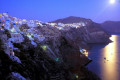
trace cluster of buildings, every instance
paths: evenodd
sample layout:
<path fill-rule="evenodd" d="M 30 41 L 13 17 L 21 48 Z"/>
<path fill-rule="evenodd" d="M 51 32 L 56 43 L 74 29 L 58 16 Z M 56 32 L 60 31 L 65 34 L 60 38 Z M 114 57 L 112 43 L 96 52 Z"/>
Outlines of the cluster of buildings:
<path fill-rule="evenodd" d="M 87 50 L 80 48 L 80 52 L 87 57 L 88 57 L 88 53 Z"/>
<path fill-rule="evenodd" d="M 5 53 L 9 55 L 9 56 L 13 61 L 17 61 L 18 63 L 22 63 L 21 62 L 19 58 L 15 56 L 15 54 L 13 50 L 16 49 L 13 44 L 14 43 L 20 43 L 24 42 L 24 38 L 23 36 L 29 37 L 27 38 L 32 42 L 30 43 L 36 47 L 37 45 L 35 41 L 34 42 L 34 38 L 38 38 L 36 39 L 41 42 L 42 41 L 46 38 L 45 37 L 41 35 L 36 34 L 36 30 L 35 28 L 39 26 L 43 27 L 42 26 L 41 22 L 40 22 L 36 20 L 32 20 L 28 21 L 24 19 L 17 19 L 19 18 L 9 16 L 7 13 L 2 13 L 4 14 L 0 14 L 0 32 L 7 30 L 10 34 L 10 38 L 7 37 L 7 35 L 3 35 L 3 37 L 9 38 L 6 40 L 8 41 L 4 43 L 4 49 Z M 30 28 L 26 29 L 21 30 L 21 25 L 25 25 L 23 24 L 28 24 L 26 25 Z"/>
<path fill-rule="evenodd" d="M 37 20 L 33 20 L 19 19 L 18 18 L 9 16 L 7 13 L 4 13 L 0 14 L 0 31 L 3 31 L 8 30 L 10 34 L 11 37 L 8 40 L 4 45 L 5 47 L 5 53 L 9 55 L 11 59 L 20 63 L 22 62 L 13 54 L 16 54 L 12 51 L 15 49 L 13 45 L 13 43 L 20 43 L 24 42 L 24 38 L 23 36 L 29 37 L 28 38 L 31 42 L 31 44 L 35 46 L 36 48 L 37 44 L 35 40 L 38 40 L 36 41 L 41 42 L 45 40 L 46 38 L 43 34 L 39 32 L 39 33 L 38 35 L 38 30 L 36 30 L 38 26 L 43 27 L 44 27 L 45 24 L 58 29 L 61 30 L 67 30 L 72 27 L 73 28 L 79 28 L 87 25 L 87 22 L 74 23 L 70 24 L 56 23 L 44 23 L 44 24 L 41 22 Z"/>
<path fill-rule="evenodd" d="M 87 25 L 87 22 L 81 22 L 77 23 L 72 23 L 68 24 L 58 23 L 46 23 L 52 26 L 50 27 L 54 27 L 60 30 L 66 30 L 70 28 L 78 28 L 83 27 Z"/>

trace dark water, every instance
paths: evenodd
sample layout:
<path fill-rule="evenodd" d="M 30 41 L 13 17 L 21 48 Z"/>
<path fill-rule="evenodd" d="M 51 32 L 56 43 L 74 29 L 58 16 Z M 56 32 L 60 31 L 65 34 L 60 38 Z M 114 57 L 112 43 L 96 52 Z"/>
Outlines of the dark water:
<path fill-rule="evenodd" d="M 109 45 L 99 44 L 93 45 L 92 49 L 90 50 L 89 51 L 89 59 L 90 57 L 93 61 L 87 66 L 89 70 L 90 70 L 95 73 L 103 80 L 120 80 L 120 34 L 116 34 L 118 35 L 112 35 L 112 37 L 110 39 L 114 42 L 107 44 Z"/>

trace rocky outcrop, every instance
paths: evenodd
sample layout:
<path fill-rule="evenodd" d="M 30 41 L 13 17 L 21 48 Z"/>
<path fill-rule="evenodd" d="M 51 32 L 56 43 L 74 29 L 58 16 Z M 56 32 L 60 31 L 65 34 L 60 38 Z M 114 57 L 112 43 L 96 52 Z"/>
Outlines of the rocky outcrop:
<path fill-rule="evenodd" d="M 120 21 L 107 21 L 101 24 L 102 28 L 106 30 L 107 32 L 112 33 L 120 33 Z"/>
<path fill-rule="evenodd" d="M 101 25 L 92 21 L 93 20 L 77 17 L 75 17 L 71 16 L 73 17 L 69 17 L 62 19 L 60 19 L 52 22 L 59 23 L 69 24 L 67 23 L 72 24 L 78 24 L 80 23 L 85 25 L 81 27 L 76 29 L 77 28 L 72 28 L 66 31 L 62 31 L 62 33 L 66 38 L 67 40 L 71 40 L 72 43 L 77 43 L 78 46 L 79 44 L 85 47 L 87 43 L 109 43 L 110 41 L 109 37 L 112 36 L 104 30 L 101 26 Z"/>
<path fill-rule="evenodd" d="M 43 28 L 39 30 L 43 30 L 43 32 L 43 34 L 47 36 L 48 35 L 44 30 L 49 30 L 50 34 L 54 33 L 55 35 L 57 36 L 49 36 L 49 38 L 45 38 L 47 39 L 41 43 L 39 43 L 39 46 L 35 47 L 31 44 L 29 38 L 28 40 L 26 36 L 23 36 L 25 40 L 21 43 L 13 43 L 14 47 L 18 48 L 19 50 L 20 51 L 14 50 L 15 54 L 15 56 L 19 57 L 19 58 L 21 61 L 21 63 L 17 63 L 17 62 L 11 60 L 7 54 L 5 54 L 1 45 L 0 54 L 0 78 L 4 80 L 7 79 L 18 79 L 37 80 L 74 80 L 78 79 L 78 80 L 82 79 L 87 80 L 91 80 L 96 79 L 94 80 L 99 80 L 99 78 L 94 74 L 89 71 L 85 68 L 84 69 L 84 65 L 90 61 L 90 60 L 79 52 L 79 48 L 76 47 L 69 43 L 68 42 L 64 36 L 62 36 L 61 32 L 60 32 L 56 29 L 46 27 Z M 48 56 L 53 54 L 47 48 L 46 50 L 42 49 L 41 45 L 46 45 L 55 53 L 56 57 L 52 57 Z M 19 77 L 14 75 L 12 74 L 14 73 L 20 76 Z M 79 70 L 77 71 L 74 69 L 78 68 Z M 0 43 L 4 43 L 5 42 L 0 42 Z M 76 77 L 76 75 L 78 76 L 80 77 Z M 48 29 L 43 29 L 46 28 Z M 57 32 L 55 33 L 53 32 Z M 79 69 L 78 67 L 79 65 Z"/>
<path fill-rule="evenodd" d="M 83 47 L 86 43 L 82 45 L 79 46 L 77 45 L 79 41 L 81 44 L 81 41 L 80 40 L 76 41 L 74 39 L 74 33 L 73 36 L 70 37 L 73 39 L 71 39 L 64 34 L 64 32 L 57 30 L 59 29 L 49 27 L 48 25 L 47 27 L 43 27 L 37 30 L 44 33 L 42 33 L 42 34 L 47 37 L 44 42 L 40 43 L 43 45 L 43 44 L 47 46 L 48 53 L 47 51 L 44 51 L 53 58 L 62 58 L 61 61 L 66 62 L 66 63 L 72 65 L 70 66 L 75 66 L 79 64 L 84 65 L 90 61 L 89 59 L 80 53 L 79 48 L 81 46 Z M 71 33 L 70 31 L 66 31 L 66 32 L 70 32 Z M 71 42 L 72 41 L 74 42 Z"/>
<path fill-rule="evenodd" d="M 77 79 L 92 80 L 99 80 L 99 78 L 97 78 L 95 74 L 93 74 L 83 67 L 78 67 L 80 68 L 77 68 L 82 70 L 77 70 L 77 71 L 73 69 L 69 69 L 69 68 L 64 65 L 66 64 L 60 64 L 50 60 L 44 56 L 39 56 L 39 59 L 31 59 L 26 56 L 23 54 L 19 55 L 19 58 L 21 58 L 22 64 L 19 64 L 16 62 L 11 61 L 8 56 L 1 51 L 0 54 L 0 76 L 1 80 L 5 80 L 20 79 L 22 78 L 14 77 L 16 76 L 12 75 L 13 72 L 18 73 L 26 79 L 29 80 L 76 80 L 75 74 L 76 74 L 80 77 Z"/>
<path fill-rule="evenodd" d="M 92 20 L 79 17 L 72 16 L 65 18 L 56 20 L 51 22 L 56 23 L 61 23 L 66 24 L 73 23 L 86 22 L 91 22 Z"/>
<path fill-rule="evenodd" d="M 85 48 L 89 47 L 86 45 L 89 43 L 93 43 L 90 41 L 97 41 L 96 37 L 93 37 L 94 34 L 96 34 L 96 30 L 98 32 L 97 37 L 98 35 L 98 34 L 103 35 L 102 30 L 101 28 L 99 29 L 93 26 L 88 25 L 77 28 L 69 27 L 66 28 L 68 29 L 60 30 L 54 27 L 51 27 L 51 25 L 46 23 L 42 24 L 38 22 L 39 26 L 29 27 L 27 24 L 23 23 L 22 26 L 20 21 L 19 26 L 14 23 L 14 27 L 11 23 L 12 23 L 12 19 L 11 19 L 6 21 L 13 26 L 4 25 L 6 26 L 1 28 L 0 32 L 0 79 L 7 80 L 11 79 L 24 80 L 100 80 L 96 75 L 86 69 L 85 66 L 87 64 L 91 61 L 89 58 L 80 52 L 80 48 Z M 11 33 L 17 34 L 21 34 L 23 41 L 18 43 L 14 43 L 16 42 L 10 40 L 11 36 Z M 40 40 L 37 38 L 38 36 L 43 39 Z M 98 42 L 102 42 L 99 38 Z M 23 22 L 28 22 L 25 20 L 23 20 Z M 20 37 L 19 35 L 17 36 L 13 36 L 16 37 Z M 5 22 L 0 23 L 3 25 L 4 23 Z M 17 58 L 17 59 L 14 58 L 18 57 Z"/>

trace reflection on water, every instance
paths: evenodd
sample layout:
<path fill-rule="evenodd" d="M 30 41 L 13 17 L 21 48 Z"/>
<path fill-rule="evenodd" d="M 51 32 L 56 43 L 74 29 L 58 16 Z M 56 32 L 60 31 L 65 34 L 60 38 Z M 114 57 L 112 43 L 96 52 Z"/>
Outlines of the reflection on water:
<path fill-rule="evenodd" d="M 110 38 L 113 42 L 108 44 L 108 45 L 105 46 L 101 44 L 102 45 L 94 45 L 92 49 L 92 50 L 89 51 L 89 57 L 92 58 L 93 62 L 91 63 L 87 66 L 89 70 L 90 70 L 100 76 L 102 80 L 120 80 L 120 75 L 119 77 L 120 73 L 120 68 L 119 70 L 120 66 L 120 61 L 119 63 L 120 59 L 119 61 L 120 56 L 120 52 L 119 47 L 120 49 L 119 45 L 120 47 L 120 35 L 112 35 L 112 37 Z"/>
<path fill-rule="evenodd" d="M 116 60 L 118 60 L 117 57 L 117 53 L 116 53 L 118 45 L 117 47 L 118 43 L 117 45 L 117 36 L 116 35 L 112 35 L 112 37 L 110 39 L 113 41 L 115 41 L 111 43 L 106 46 L 103 50 L 104 61 L 101 63 L 102 72 L 103 80 L 118 80 L 118 72 L 115 71 L 119 68 L 118 67 L 116 63 Z M 102 57 L 101 60 L 103 60 Z"/>

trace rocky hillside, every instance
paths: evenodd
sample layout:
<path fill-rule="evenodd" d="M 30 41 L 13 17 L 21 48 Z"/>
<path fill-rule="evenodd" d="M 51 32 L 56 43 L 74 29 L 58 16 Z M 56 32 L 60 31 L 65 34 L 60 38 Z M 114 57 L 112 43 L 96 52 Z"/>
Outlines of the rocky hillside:
<path fill-rule="evenodd" d="M 110 33 L 120 33 L 120 21 L 107 21 L 101 24 L 102 25 L 102 29 L 103 28 Z"/>
<path fill-rule="evenodd" d="M 89 47 L 87 44 L 90 43 L 104 43 L 109 42 L 109 39 L 108 39 L 110 35 L 103 31 L 100 27 L 98 29 L 95 25 L 100 26 L 96 23 L 90 22 L 90 24 L 82 22 L 79 24 L 69 24 L 45 23 L 35 20 L 30 20 L 30 21 L 23 19 L 19 19 L 15 17 L 12 17 L 5 13 L 2 13 L 0 17 L 0 79 L 3 80 L 100 80 L 98 76 L 86 69 L 85 65 L 92 61 L 88 58 L 88 54 L 85 49 Z"/>
<path fill-rule="evenodd" d="M 36 41 L 38 45 L 39 46 L 35 47 L 32 45 L 30 40 L 25 36 L 24 37 L 24 41 L 21 43 L 14 43 L 12 42 L 14 47 L 19 49 L 17 50 L 15 49 L 13 50 L 15 54 L 14 56 L 17 56 L 21 62 L 20 63 L 16 60 L 11 59 L 8 54 L 6 54 L 4 50 L 5 50 L 3 46 L 5 42 L 9 39 L 8 35 L 10 34 L 8 30 L 5 34 L 5 32 L 1 32 L 0 47 L 0 79 L 3 80 L 13 80 L 11 79 L 18 80 L 82 80 L 80 79 L 87 80 L 99 80 L 99 78 L 94 74 L 86 69 L 84 66 L 85 65 L 90 61 L 90 60 L 78 51 L 80 50 L 76 48 L 67 42 L 65 38 L 61 36 L 59 39 L 59 36 L 61 35 L 56 35 L 56 37 L 51 36 L 51 37 L 40 43 L 39 41 Z M 52 28 L 43 27 L 45 28 L 40 29 L 41 31 L 45 29 L 46 31 L 46 28 L 49 29 L 50 34 L 52 34 L 53 31 L 57 31 L 55 30 L 50 29 Z M 7 37 L 5 39 L 3 35 L 7 35 Z M 44 34 L 47 37 L 48 34 L 44 33 Z M 4 39 L 4 40 L 2 39 L 3 37 Z"/>
<path fill-rule="evenodd" d="M 56 23 L 61 23 L 66 24 L 73 23 L 86 22 L 92 22 L 92 20 L 79 17 L 72 16 L 65 18 L 56 20 L 51 22 Z"/>
<path fill-rule="evenodd" d="M 72 28 L 68 31 L 64 31 L 62 32 L 64 35 L 64 32 L 68 34 L 66 35 L 70 34 L 69 37 L 71 37 L 77 40 L 73 42 L 78 42 L 76 41 L 80 42 L 81 39 L 81 43 L 77 43 L 79 44 L 92 43 L 106 43 L 110 42 L 109 37 L 110 37 L 110 33 L 109 35 L 102 27 L 101 29 L 101 25 L 92 21 L 93 20 L 77 17 L 75 17 L 71 16 L 73 17 L 68 17 L 63 19 L 59 19 L 55 21 L 52 21 L 59 24 L 60 23 L 66 24 L 70 24 L 73 25 L 78 24 L 82 25 L 82 27 L 76 28 Z"/>

